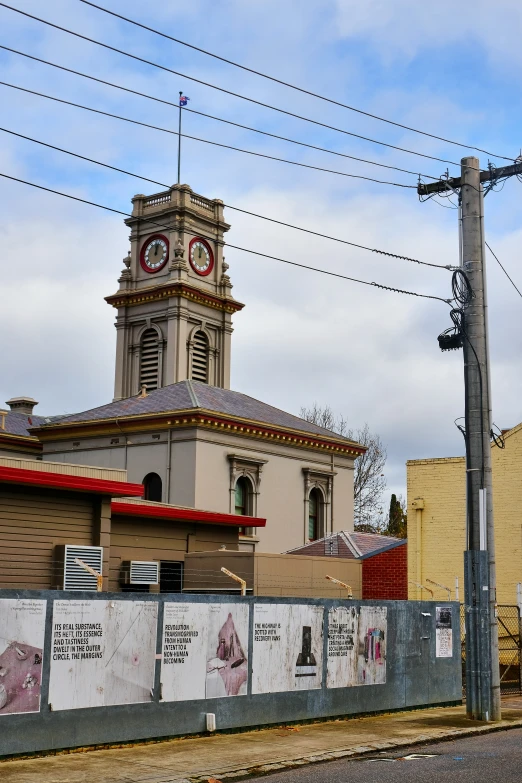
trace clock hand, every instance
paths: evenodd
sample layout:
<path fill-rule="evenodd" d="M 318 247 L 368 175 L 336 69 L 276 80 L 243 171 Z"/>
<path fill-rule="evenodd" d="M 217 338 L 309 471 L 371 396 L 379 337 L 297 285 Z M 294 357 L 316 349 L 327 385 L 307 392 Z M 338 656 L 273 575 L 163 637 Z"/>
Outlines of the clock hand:
<path fill-rule="evenodd" d="M 157 256 L 157 255 L 159 244 L 157 241 L 155 245 L 155 250 L 154 255 Z"/>
<path fill-rule="evenodd" d="M 200 245 L 198 249 L 199 253 L 198 258 L 201 259 L 202 251 L 202 249 Z"/>

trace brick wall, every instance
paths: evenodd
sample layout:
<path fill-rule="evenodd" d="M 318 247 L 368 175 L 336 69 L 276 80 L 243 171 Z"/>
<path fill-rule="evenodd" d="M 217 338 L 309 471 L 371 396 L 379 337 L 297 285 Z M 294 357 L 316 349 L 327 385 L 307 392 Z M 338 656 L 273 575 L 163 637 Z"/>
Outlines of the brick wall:
<path fill-rule="evenodd" d="M 368 558 L 362 561 L 362 599 L 370 599 L 406 600 L 408 597 L 407 552 L 409 546 L 405 543 L 387 551 Z"/>
<path fill-rule="evenodd" d="M 463 600 L 463 551 L 465 547 L 465 519 L 466 513 L 465 462 L 463 458 L 413 460 L 407 463 L 408 523 L 408 580 L 425 584 L 426 577 L 448 586 L 454 595 L 455 577 L 459 576 L 460 600 Z M 516 600 L 516 584 L 522 580 L 522 424 L 506 432 L 504 451 L 492 446 L 493 495 L 497 574 L 497 599 L 499 603 L 515 604 Z M 435 600 L 442 600 L 448 594 L 432 585 L 426 584 L 435 591 Z M 412 504 L 416 497 L 424 499 L 424 509 L 417 512 Z M 420 592 L 411 584 L 409 588 L 409 598 L 421 598 Z M 422 590 L 422 598 L 429 598 L 429 594 Z"/>

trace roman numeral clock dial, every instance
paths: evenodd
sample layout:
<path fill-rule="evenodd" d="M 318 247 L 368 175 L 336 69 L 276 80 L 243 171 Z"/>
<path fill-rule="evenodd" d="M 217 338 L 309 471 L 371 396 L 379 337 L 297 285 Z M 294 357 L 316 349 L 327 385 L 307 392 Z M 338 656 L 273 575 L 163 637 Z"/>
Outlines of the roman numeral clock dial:
<path fill-rule="evenodd" d="M 214 264 L 213 254 L 210 246 L 205 240 L 195 237 L 197 238 L 192 239 L 189 246 L 189 260 L 192 268 L 199 276 L 206 276 L 212 271 Z"/>
<path fill-rule="evenodd" d="M 167 264 L 169 249 L 169 243 L 167 238 L 162 235 L 155 235 L 147 239 L 143 245 L 140 256 L 140 262 L 142 267 L 146 272 L 153 273 L 157 272 Z"/>

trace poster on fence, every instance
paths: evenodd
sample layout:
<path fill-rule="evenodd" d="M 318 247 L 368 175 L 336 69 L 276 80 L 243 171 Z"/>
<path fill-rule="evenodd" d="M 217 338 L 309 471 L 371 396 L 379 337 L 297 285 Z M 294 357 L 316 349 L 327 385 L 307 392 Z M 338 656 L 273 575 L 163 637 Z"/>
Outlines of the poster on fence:
<path fill-rule="evenodd" d="M 161 673 L 161 697 L 163 701 L 178 701 L 246 695 L 248 674 L 248 637 L 249 605 L 236 603 L 214 604 L 192 603 L 166 603 L 164 607 L 163 643 Z"/>
<path fill-rule="evenodd" d="M 29 599 L 0 599 L 0 716 L 19 713 L 31 713 L 40 711 L 40 702 L 45 630 L 46 601 Z"/>
<path fill-rule="evenodd" d="M 252 694 L 314 689 L 322 686 L 323 613 L 323 606 L 287 604 L 257 604 L 254 609 L 253 669 Z"/>
<path fill-rule="evenodd" d="M 362 606 L 359 611 L 358 648 L 357 675 L 357 685 L 367 685 L 386 684 L 386 648 L 387 626 L 387 608 Z"/>
<path fill-rule="evenodd" d="M 157 618 L 157 602 L 146 601 L 59 600 L 54 602 L 53 613 L 49 700 L 53 711 L 121 704 L 151 702 L 154 683 Z"/>
<path fill-rule="evenodd" d="M 384 684 L 386 680 L 386 657 L 387 611 L 386 607 L 363 607 L 341 607 L 329 610 L 329 625 L 327 651 L 327 687 L 334 688 L 364 685 Z"/>
<path fill-rule="evenodd" d="M 436 658 L 451 658 L 453 653 L 452 649 L 453 645 L 452 624 L 452 606 L 441 606 L 436 608 Z"/>
<path fill-rule="evenodd" d="M 329 615 L 327 649 L 327 688 L 333 688 L 350 687 L 358 684 L 357 678 L 358 666 L 358 636 L 359 614 L 357 606 L 333 608 L 329 610 Z"/>

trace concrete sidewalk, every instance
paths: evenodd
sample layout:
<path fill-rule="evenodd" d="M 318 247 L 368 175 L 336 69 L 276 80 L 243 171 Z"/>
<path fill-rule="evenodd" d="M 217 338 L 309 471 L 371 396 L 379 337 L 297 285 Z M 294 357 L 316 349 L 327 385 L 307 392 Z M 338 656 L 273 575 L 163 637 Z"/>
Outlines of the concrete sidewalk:
<path fill-rule="evenodd" d="M 28 759 L 0 761 L 0 778 L 3 783 L 82 783 L 89 780 L 98 783 L 168 783 L 175 781 L 198 783 L 213 778 L 226 781 L 302 765 L 431 742 L 522 726 L 522 697 L 503 702 L 503 721 L 498 724 L 485 724 L 467 720 L 464 707 L 438 708 L 267 729 L 231 734 L 218 734 L 206 737 L 168 740 L 156 743 L 71 753 Z"/>

